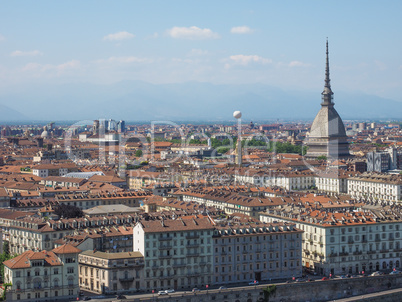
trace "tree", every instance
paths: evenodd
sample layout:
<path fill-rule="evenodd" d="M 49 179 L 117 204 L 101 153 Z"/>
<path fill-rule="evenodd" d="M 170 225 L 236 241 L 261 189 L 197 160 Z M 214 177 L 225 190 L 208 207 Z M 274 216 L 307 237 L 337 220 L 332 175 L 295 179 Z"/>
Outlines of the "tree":
<path fill-rule="evenodd" d="M 317 160 L 321 160 L 326 161 L 327 159 L 328 158 L 324 155 L 320 155 L 322 156 L 318 156 L 317 159 Z"/>
<path fill-rule="evenodd" d="M 59 216 L 65 218 L 76 218 L 83 217 L 84 215 L 83 211 L 79 208 L 73 205 L 59 204 L 55 209 L 54 213 Z"/>
<path fill-rule="evenodd" d="M 143 151 L 139 149 L 137 151 L 136 149 L 135 156 L 137 157 L 141 157 L 143 155 Z"/>
<path fill-rule="evenodd" d="M 3 252 L 7 255 L 9 255 L 10 254 L 9 243 L 8 241 L 5 241 L 3 245 Z"/>
<path fill-rule="evenodd" d="M 11 255 L 10 256 L 9 249 L 9 242 L 7 241 L 5 241 L 3 245 L 3 252 L 4 253 L 0 254 L 0 274 L 1 282 L 4 282 L 4 266 L 3 262 L 10 259 L 16 257 Z"/>

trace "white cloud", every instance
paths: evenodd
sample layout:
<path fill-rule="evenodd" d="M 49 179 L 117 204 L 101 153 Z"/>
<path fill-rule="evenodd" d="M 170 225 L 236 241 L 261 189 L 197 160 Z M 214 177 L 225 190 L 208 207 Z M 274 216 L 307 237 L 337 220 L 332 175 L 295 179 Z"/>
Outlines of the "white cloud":
<path fill-rule="evenodd" d="M 290 67 L 307 67 L 311 65 L 309 64 L 298 61 L 292 61 L 287 65 Z"/>
<path fill-rule="evenodd" d="M 135 35 L 125 31 L 121 31 L 123 32 L 119 32 L 112 34 L 107 35 L 103 37 L 103 40 L 110 41 L 116 41 L 127 40 L 132 38 L 136 36 Z"/>
<path fill-rule="evenodd" d="M 43 55 L 43 53 L 37 50 L 29 51 L 23 51 L 17 50 L 13 52 L 9 55 L 14 57 L 17 56 L 36 56 Z"/>
<path fill-rule="evenodd" d="M 206 50 L 198 49 L 192 49 L 188 54 L 188 56 L 202 56 L 207 55 L 210 53 Z"/>
<path fill-rule="evenodd" d="M 267 64 L 272 63 L 272 60 L 270 59 L 264 58 L 260 56 L 256 55 L 233 55 L 229 58 L 237 64 L 243 65 L 247 65 L 250 63 L 256 63 Z"/>
<path fill-rule="evenodd" d="M 30 71 L 42 73 L 45 72 L 56 72 L 58 76 L 59 75 L 69 70 L 80 69 L 81 65 L 80 61 L 76 60 L 72 60 L 67 62 L 56 65 L 52 64 L 47 64 L 29 63 L 24 66 L 22 70 L 25 71 Z"/>
<path fill-rule="evenodd" d="M 254 32 L 255 31 L 247 26 L 239 26 L 237 27 L 232 27 L 231 29 L 231 33 L 234 34 L 250 34 Z"/>
<path fill-rule="evenodd" d="M 122 64 L 127 63 L 150 63 L 154 61 L 148 58 L 142 58 L 131 56 L 120 57 L 116 57 L 112 56 L 105 60 L 99 60 L 95 62 L 100 63 L 118 63 Z"/>
<path fill-rule="evenodd" d="M 168 30 L 167 32 L 172 38 L 183 39 L 195 40 L 210 39 L 216 39 L 220 38 L 219 34 L 218 34 L 207 28 L 202 29 L 198 27 L 194 26 L 190 26 L 192 27 L 174 27 Z"/>

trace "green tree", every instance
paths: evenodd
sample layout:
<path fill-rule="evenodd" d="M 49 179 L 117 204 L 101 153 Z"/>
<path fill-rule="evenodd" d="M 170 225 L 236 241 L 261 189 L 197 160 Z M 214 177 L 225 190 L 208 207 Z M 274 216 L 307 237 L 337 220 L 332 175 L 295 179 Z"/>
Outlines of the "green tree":
<path fill-rule="evenodd" d="M 317 159 L 317 160 L 321 160 L 326 161 L 327 159 L 328 158 L 324 155 L 320 155 L 322 156 L 318 156 Z"/>
<path fill-rule="evenodd" d="M 139 149 L 137 151 L 136 149 L 135 156 L 137 157 L 141 157 L 143 155 L 143 151 Z"/>

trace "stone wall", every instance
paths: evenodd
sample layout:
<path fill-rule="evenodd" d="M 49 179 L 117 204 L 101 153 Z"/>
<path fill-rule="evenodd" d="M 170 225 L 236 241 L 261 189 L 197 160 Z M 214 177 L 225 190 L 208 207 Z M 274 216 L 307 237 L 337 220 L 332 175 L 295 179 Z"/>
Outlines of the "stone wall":
<path fill-rule="evenodd" d="M 387 275 L 383 276 L 348 279 L 340 279 L 324 281 L 307 282 L 283 284 L 277 284 L 275 293 L 269 297 L 269 302 L 315 302 L 328 301 L 355 296 L 402 287 L 402 275 Z M 218 290 L 202 291 L 195 294 L 191 293 L 184 295 L 161 296 L 149 299 L 137 299 L 128 301 L 135 301 L 148 302 L 152 301 L 177 302 L 205 302 L 209 301 L 224 302 L 264 302 L 263 290 L 267 285 L 260 285 L 256 287 L 253 286 L 229 289 L 220 291 Z M 392 300 L 383 299 L 383 302 Z M 379 301 L 378 299 L 371 301 Z"/>

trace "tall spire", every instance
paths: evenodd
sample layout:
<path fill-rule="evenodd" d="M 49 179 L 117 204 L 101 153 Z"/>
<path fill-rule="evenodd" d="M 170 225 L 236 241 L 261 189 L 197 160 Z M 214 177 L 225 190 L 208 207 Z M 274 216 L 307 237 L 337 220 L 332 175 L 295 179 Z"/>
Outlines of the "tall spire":
<path fill-rule="evenodd" d="M 325 82 L 324 89 L 322 93 L 322 101 L 321 105 L 325 105 L 327 106 L 332 104 L 333 106 L 332 97 L 333 93 L 331 89 L 330 80 L 329 61 L 328 41 L 328 39 L 327 37 L 326 44 L 326 59 L 325 78 Z"/>
<path fill-rule="evenodd" d="M 327 37 L 326 44 L 326 61 L 325 78 L 325 87 L 331 89 L 330 85 L 329 68 L 329 58 L 328 43 L 328 39 Z"/>

